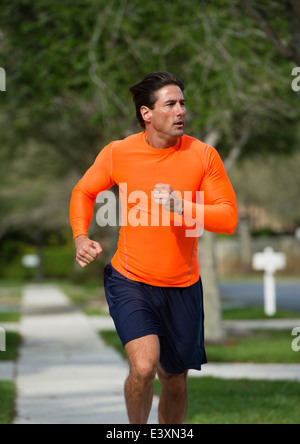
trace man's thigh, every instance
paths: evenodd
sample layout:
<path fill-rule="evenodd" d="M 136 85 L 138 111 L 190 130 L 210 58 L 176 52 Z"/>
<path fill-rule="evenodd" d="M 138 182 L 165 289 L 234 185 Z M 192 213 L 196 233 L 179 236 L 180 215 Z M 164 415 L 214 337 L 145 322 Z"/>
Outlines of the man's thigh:
<path fill-rule="evenodd" d="M 127 354 L 130 364 L 130 368 L 132 372 L 147 373 L 152 371 L 156 373 L 159 364 L 160 354 L 160 343 L 158 335 L 149 335 L 134 340 L 129 342 L 125 346 L 125 350 Z"/>

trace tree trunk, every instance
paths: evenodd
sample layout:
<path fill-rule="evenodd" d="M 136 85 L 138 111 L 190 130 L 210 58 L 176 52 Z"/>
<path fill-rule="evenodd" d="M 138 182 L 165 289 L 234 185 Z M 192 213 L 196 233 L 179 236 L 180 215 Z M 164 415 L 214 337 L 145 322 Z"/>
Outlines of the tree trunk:
<path fill-rule="evenodd" d="M 36 253 L 39 258 L 39 263 L 35 271 L 35 280 L 37 283 L 41 283 L 43 281 L 44 277 L 44 237 L 43 233 L 39 232 L 37 232 L 35 236 L 36 249 Z"/>
<path fill-rule="evenodd" d="M 242 217 L 244 218 L 240 218 L 239 225 L 239 232 L 240 250 L 240 254 L 242 266 L 242 270 L 244 274 L 248 274 L 251 270 L 252 249 L 251 248 L 251 235 L 249 223 L 249 218 L 247 217 Z"/>
<path fill-rule="evenodd" d="M 211 342 L 219 342 L 224 340 L 225 335 L 222 326 L 222 315 L 220 291 L 219 286 L 215 253 L 215 234 L 208 232 L 204 232 L 204 234 L 201 238 L 199 244 L 199 251 L 198 255 L 199 257 L 200 269 L 204 291 L 205 330 L 206 341 Z"/>

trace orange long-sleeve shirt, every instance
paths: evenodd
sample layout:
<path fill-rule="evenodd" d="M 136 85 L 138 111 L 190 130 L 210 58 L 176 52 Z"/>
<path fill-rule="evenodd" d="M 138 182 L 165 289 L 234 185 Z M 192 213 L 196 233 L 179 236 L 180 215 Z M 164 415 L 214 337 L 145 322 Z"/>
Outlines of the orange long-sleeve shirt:
<path fill-rule="evenodd" d="M 119 186 L 122 209 L 122 221 L 117 252 L 112 260 L 112 265 L 119 273 L 132 280 L 155 286 L 176 287 L 188 287 L 198 282 L 200 273 L 197 254 L 198 244 L 198 237 L 187 236 L 187 230 L 198 225 L 211 232 L 234 234 L 238 220 L 235 194 L 220 157 L 214 148 L 192 137 L 184 136 L 179 139 L 176 146 L 166 149 L 155 149 L 146 142 L 145 132 L 128 137 L 121 141 L 112 142 L 102 150 L 92 166 L 74 189 L 71 202 L 70 217 L 75 238 L 81 235 L 88 235 L 88 230 L 93 214 L 94 204 L 98 194 L 109 189 L 115 184 Z M 190 198 L 184 200 L 184 212 L 182 216 L 169 212 L 156 203 L 152 195 L 155 185 L 160 183 L 170 184 L 174 191 L 181 193 L 182 199 L 186 196 L 185 192 L 190 192 Z M 203 192 L 204 200 L 202 204 L 196 199 L 198 190 Z M 162 220 L 168 212 L 170 222 L 166 225 Z"/>

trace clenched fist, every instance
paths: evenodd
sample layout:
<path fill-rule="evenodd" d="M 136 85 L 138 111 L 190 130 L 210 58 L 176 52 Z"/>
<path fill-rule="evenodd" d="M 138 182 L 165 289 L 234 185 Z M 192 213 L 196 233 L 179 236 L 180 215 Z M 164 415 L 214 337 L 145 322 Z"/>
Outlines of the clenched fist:
<path fill-rule="evenodd" d="M 156 203 L 161 205 L 165 209 L 171 212 L 180 214 L 181 216 L 183 213 L 183 201 L 177 197 L 171 185 L 167 184 L 157 184 L 154 189 L 153 194 Z"/>
<path fill-rule="evenodd" d="M 97 258 L 99 258 L 103 251 L 99 243 L 91 240 L 86 236 L 80 236 L 75 239 L 76 255 L 76 259 L 79 265 L 84 268 L 91 263 Z"/>

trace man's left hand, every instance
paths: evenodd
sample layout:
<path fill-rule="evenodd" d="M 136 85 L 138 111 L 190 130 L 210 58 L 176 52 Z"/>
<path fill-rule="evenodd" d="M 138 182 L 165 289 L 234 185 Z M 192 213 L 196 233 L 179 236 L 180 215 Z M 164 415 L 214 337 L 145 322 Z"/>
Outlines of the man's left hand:
<path fill-rule="evenodd" d="M 171 185 L 167 184 L 157 184 L 154 189 L 153 194 L 156 203 L 161 205 L 165 209 L 171 212 L 180 214 L 181 216 L 183 213 L 183 201 L 178 197 L 176 195 Z"/>

